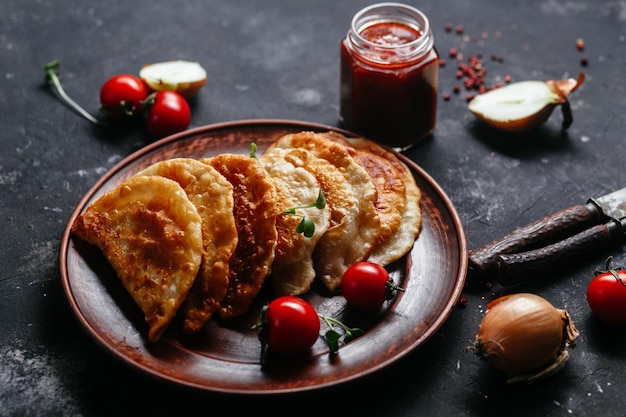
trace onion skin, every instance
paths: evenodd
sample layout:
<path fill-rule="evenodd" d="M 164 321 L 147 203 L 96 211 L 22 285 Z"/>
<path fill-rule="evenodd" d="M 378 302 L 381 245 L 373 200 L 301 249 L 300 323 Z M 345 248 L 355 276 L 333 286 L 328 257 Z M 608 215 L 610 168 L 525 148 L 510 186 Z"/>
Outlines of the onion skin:
<path fill-rule="evenodd" d="M 566 310 L 557 309 L 545 299 L 537 295 L 526 293 L 519 293 L 498 298 L 489 304 L 487 311 L 481 323 L 471 350 L 496 369 L 512 375 L 528 374 L 539 370 L 553 363 L 558 354 L 564 350 L 567 344 L 573 346 L 575 340 L 578 336 L 578 332 Z"/>

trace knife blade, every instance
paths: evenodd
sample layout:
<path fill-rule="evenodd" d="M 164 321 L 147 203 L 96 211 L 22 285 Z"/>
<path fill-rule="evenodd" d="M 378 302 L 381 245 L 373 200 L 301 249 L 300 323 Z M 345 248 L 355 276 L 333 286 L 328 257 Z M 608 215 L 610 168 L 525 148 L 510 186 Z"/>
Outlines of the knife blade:
<path fill-rule="evenodd" d="M 587 203 L 570 207 L 551 214 L 529 224 L 518 228 L 506 235 L 469 252 L 469 269 L 471 273 L 481 276 L 497 275 L 502 276 L 504 271 L 497 271 L 497 261 L 503 264 L 499 256 L 536 250 L 582 232 L 593 226 L 613 220 L 620 224 L 620 220 L 626 217 L 626 187 L 597 198 L 590 198 Z"/>

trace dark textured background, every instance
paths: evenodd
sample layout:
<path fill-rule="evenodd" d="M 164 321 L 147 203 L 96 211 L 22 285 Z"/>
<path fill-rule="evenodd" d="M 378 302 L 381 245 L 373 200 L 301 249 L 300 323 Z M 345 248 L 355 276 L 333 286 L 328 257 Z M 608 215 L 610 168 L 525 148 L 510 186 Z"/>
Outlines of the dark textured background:
<path fill-rule="evenodd" d="M 593 318 L 585 301 L 585 290 L 595 268 L 603 265 L 607 253 L 597 254 L 545 280 L 512 289 L 466 290 L 467 308 L 457 308 L 437 334 L 407 358 L 373 376 L 328 390 L 292 396 L 246 399 L 192 392 L 156 381 L 121 364 L 93 343 L 72 315 L 60 285 L 57 251 L 62 233 L 76 202 L 105 171 L 150 140 L 140 128 L 112 135 L 104 134 L 63 105 L 43 84 L 43 65 L 54 59 L 62 60 L 62 79 L 68 93 L 93 113 L 97 112 L 99 88 L 108 77 L 121 72 L 137 72 L 141 64 L 178 58 L 198 61 L 208 70 L 209 82 L 194 101 L 192 127 L 226 121 L 260 118 L 291 119 L 333 125 L 338 123 L 338 46 L 354 13 L 371 2 L 356 0 L 253 1 L 249 0 L 167 2 L 140 0 L 130 1 L 4 0 L 0 5 L 0 231 L 0 415 L 65 416 L 188 415 L 197 409 L 208 415 L 223 407 L 229 414 L 246 410 L 291 415 L 299 413 L 402 416 L 623 416 L 624 410 L 626 339 L 623 328 L 610 329 Z M 571 97 L 575 124 L 566 132 L 561 132 L 559 111 L 536 133 L 512 136 L 485 127 L 468 112 L 463 95 L 440 101 L 436 135 L 406 153 L 439 182 L 456 206 L 466 230 L 469 248 L 474 248 L 536 218 L 626 185 L 624 163 L 624 69 L 626 65 L 626 3 L 622 1 L 559 1 L 433 0 L 411 3 L 424 11 L 431 20 L 438 50 L 445 59 L 450 47 L 462 48 L 463 37 L 445 31 L 445 23 L 461 24 L 468 38 L 463 54 L 482 53 L 490 81 L 510 74 L 514 81 L 574 77 L 583 69 L 587 74 L 587 82 Z M 553 378 L 530 385 L 505 385 L 502 376 L 462 350 L 474 337 L 488 301 L 504 291 L 530 291 L 542 295 L 558 307 L 568 309 L 582 334 L 564 370 Z M 450 91 L 456 81 L 454 65 L 447 65 L 440 72 L 440 93 Z M 611 252 L 617 263 L 626 264 L 621 246 Z M 576 50 L 576 38 L 585 39 L 586 51 Z M 503 57 L 503 62 L 490 61 L 491 53 Z M 588 67 L 581 66 L 581 56 L 588 57 Z"/>

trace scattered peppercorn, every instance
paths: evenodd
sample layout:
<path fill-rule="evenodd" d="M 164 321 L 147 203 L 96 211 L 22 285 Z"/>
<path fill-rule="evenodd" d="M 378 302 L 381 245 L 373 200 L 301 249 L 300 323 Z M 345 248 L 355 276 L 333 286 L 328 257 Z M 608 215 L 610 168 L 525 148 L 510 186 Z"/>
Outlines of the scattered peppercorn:
<path fill-rule="evenodd" d="M 579 51 L 580 51 L 584 50 L 585 46 L 584 40 L 582 38 L 578 38 L 576 41 L 576 46 Z"/>
<path fill-rule="evenodd" d="M 490 38 L 489 33 L 482 31 L 480 39 L 476 39 L 468 35 L 463 35 L 459 44 L 452 47 L 448 50 L 448 58 L 454 59 L 457 64 L 457 69 L 455 72 L 456 79 L 459 80 L 458 84 L 453 85 L 452 92 L 458 95 L 463 87 L 466 90 L 465 99 L 470 102 L 476 95 L 485 93 L 493 89 L 501 87 L 503 83 L 510 83 L 513 78 L 509 75 L 498 77 L 493 85 L 488 85 L 486 80 L 487 70 L 483 62 L 483 58 L 481 53 L 470 55 L 465 58 L 463 53 L 467 46 L 467 43 L 475 40 L 478 46 L 484 46 L 484 40 Z M 445 25 L 446 32 L 451 32 L 454 30 L 457 34 L 461 34 L 465 31 L 462 25 L 453 26 L 450 22 Z M 490 56 L 491 61 L 500 63 L 504 62 L 504 57 L 493 52 Z M 447 92 L 442 93 L 443 100 L 448 101 L 453 97 L 448 90 Z M 444 66 L 446 61 L 440 57 L 440 67 Z M 496 37 L 500 37 L 499 32 Z"/>
<path fill-rule="evenodd" d="M 587 66 L 588 64 L 588 58 L 583 56 L 580 61 L 581 65 L 583 66 Z"/>
<path fill-rule="evenodd" d="M 457 305 L 461 308 L 466 308 L 468 303 L 468 301 L 467 297 L 463 296 L 461 296 L 458 300 L 458 301 Z"/>
<path fill-rule="evenodd" d="M 445 67 L 446 63 L 446 60 L 444 59 L 439 59 L 439 66 L 441 67 Z"/>

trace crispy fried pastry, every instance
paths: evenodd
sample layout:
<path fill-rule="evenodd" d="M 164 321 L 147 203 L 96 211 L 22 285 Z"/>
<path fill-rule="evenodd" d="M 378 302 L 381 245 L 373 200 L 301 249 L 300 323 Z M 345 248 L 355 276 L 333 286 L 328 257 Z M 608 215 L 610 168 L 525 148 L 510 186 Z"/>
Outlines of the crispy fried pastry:
<path fill-rule="evenodd" d="M 313 174 L 301 167 L 297 167 L 280 157 L 265 156 L 261 155 L 260 161 L 276 185 L 278 199 L 277 203 L 281 214 L 277 215 L 276 224 L 278 239 L 272 269 L 271 277 L 274 290 L 277 296 L 290 295 L 300 295 L 309 291 L 316 275 L 312 256 L 317 243 L 328 228 L 330 223 L 330 209 L 328 205 L 322 208 L 313 207 L 299 208 L 296 212 L 297 216 L 282 214 L 286 210 L 298 207 L 305 207 L 315 202 L 321 189 L 321 185 Z M 295 231 L 303 218 L 299 216 L 304 216 L 314 223 L 314 234 L 309 237 Z"/>
<path fill-rule="evenodd" d="M 78 237 L 99 247 L 117 274 L 125 288 L 142 311 L 149 326 L 148 339 L 156 342 L 174 317 L 187 295 L 199 270 L 202 256 L 202 225 L 200 215 L 179 184 L 167 178 L 154 176 L 137 176 L 131 178 L 97 199 L 74 222 L 71 230 Z"/>
<path fill-rule="evenodd" d="M 421 192 L 410 169 L 392 152 L 373 142 L 362 138 L 347 138 L 346 140 L 355 148 L 361 151 L 369 153 L 383 158 L 399 172 L 405 188 L 405 204 L 401 214 L 402 222 L 400 227 L 383 241 L 379 243 L 370 256 L 368 260 L 382 265 L 386 265 L 400 258 L 410 251 L 420 233 L 422 218 L 420 205 L 421 197 Z"/>
<path fill-rule="evenodd" d="M 202 158 L 201 162 L 209 164 L 224 176 L 233 186 L 235 224 L 238 232 L 238 242 L 229 264 L 229 284 L 218 313 L 220 318 L 228 320 L 245 314 L 271 271 L 277 241 L 276 218 L 278 211 L 276 187 L 257 159 L 242 155 L 232 154 L 221 154 L 210 158 Z"/>
<path fill-rule="evenodd" d="M 194 333 L 200 330 L 213 314 L 218 310 L 225 295 L 228 284 L 229 262 L 237 244 L 238 239 L 233 210 L 233 186 L 218 171 L 209 165 L 190 158 L 176 158 L 157 162 L 136 175 L 156 175 L 165 177 L 178 182 L 197 209 L 202 221 L 203 255 L 200 272 L 180 310 L 183 318 L 183 330 L 187 333 Z"/>
<path fill-rule="evenodd" d="M 387 251 L 383 247 L 402 226 L 402 218 L 406 205 L 406 190 L 403 174 L 395 165 L 381 155 L 368 150 L 352 146 L 345 136 L 333 132 L 323 134 L 331 139 L 346 146 L 356 160 L 369 174 L 376 189 L 376 197 L 375 206 L 380 219 L 379 232 L 374 252 Z M 380 264 L 384 266 L 389 262 L 385 259 L 375 257 Z"/>
<path fill-rule="evenodd" d="M 376 190 L 370 176 L 365 170 L 352 156 L 344 146 L 320 134 L 312 132 L 302 132 L 283 136 L 268 147 L 263 154 L 282 152 L 289 161 L 312 172 L 318 179 L 326 195 L 331 211 L 331 225 L 317 243 L 314 253 L 314 261 L 317 274 L 328 289 L 332 291 L 340 287 L 341 278 L 346 269 L 355 262 L 367 259 L 375 247 L 379 228 L 379 218 L 375 206 Z"/>

